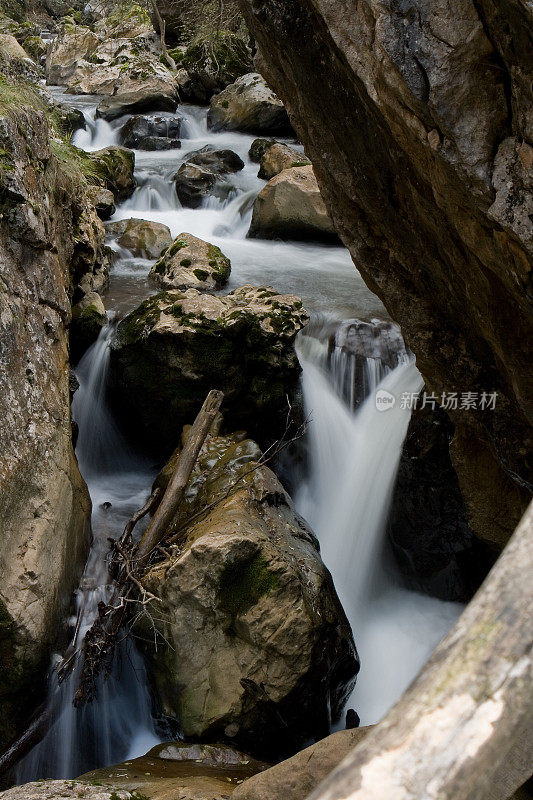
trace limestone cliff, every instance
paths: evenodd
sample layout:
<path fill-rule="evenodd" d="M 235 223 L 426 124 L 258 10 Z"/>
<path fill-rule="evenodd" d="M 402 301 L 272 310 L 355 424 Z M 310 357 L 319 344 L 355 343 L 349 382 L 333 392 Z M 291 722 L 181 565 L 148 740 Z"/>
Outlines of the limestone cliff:
<path fill-rule="evenodd" d="M 72 275 L 86 273 L 91 264 L 96 269 L 103 239 L 103 228 L 85 197 L 83 178 L 67 143 L 52 129 L 46 101 L 28 86 L 0 76 L 0 385 L 0 575 L 0 706 L 2 721 L 0 744 L 12 737 L 39 694 L 65 605 L 78 580 L 89 541 L 90 500 L 74 456 L 71 438 L 67 325 L 70 319 L 69 293 Z"/>
<path fill-rule="evenodd" d="M 496 410 L 448 410 L 456 428 L 452 455 L 474 530 L 481 536 L 501 545 L 515 526 L 531 489 L 531 357 L 532 325 L 531 304 L 533 113 L 531 86 L 533 12 L 525 0 L 411 0 L 239 0 L 260 51 L 259 68 L 288 107 L 293 124 L 312 161 L 324 197 L 337 228 L 368 285 L 380 296 L 394 319 L 398 321 L 430 389 L 439 396 L 444 392 L 498 392 Z"/>

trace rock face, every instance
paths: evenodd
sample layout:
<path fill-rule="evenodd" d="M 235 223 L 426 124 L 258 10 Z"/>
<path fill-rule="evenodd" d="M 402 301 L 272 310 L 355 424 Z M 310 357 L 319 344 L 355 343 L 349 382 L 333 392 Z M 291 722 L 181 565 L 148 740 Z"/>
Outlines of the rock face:
<path fill-rule="evenodd" d="M 175 139 L 179 138 L 181 127 L 181 119 L 174 116 L 148 115 L 134 115 L 123 126 L 120 131 L 120 141 L 123 146 L 133 149 L 137 148 L 146 149 L 142 147 L 144 139 L 156 137 L 160 138 Z"/>
<path fill-rule="evenodd" d="M 296 333 L 309 320 L 298 297 L 279 294 L 269 287 L 244 286 L 225 296 L 213 296 L 190 289 L 184 292 L 167 291 L 145 301 L 119 324 L 111 355 L 112 381 L 116 402 L 123 404 L 126 397 L 132 423 L 139 432 L 139 421 L 145 426 L 146 436 L 153 446 L 166 449 L 175 441 L 179 426 L 194 416 L 209 390 L 216 387 L 224 391 L 228 423 L 236 429 L 245 428 L 262 439 L 276 437 L 283 429 L 287 409 L 286 396 L 294 391 L 300 370 L 293 346 Z"/>
<path fill-rule="evenodd" d="M 429 388 L 435 392 L 498 392 L 496 410 L 449 409 L 455 428 L 452 456 L 473 528 L 478 535 L 501 545 L 515 527 L 530 493 L 531 479 L 531 305 L 528 293 L 532 255 L 527 210 L 531 198 L 532 132 L 531 52 L 532 11 L 525 2 L 456 0 L 444 6 L 436 0 L 414 4 L 346 2 L 341 8 L 330 0 L 302 4 L 241 0 L 241 7 L 262 54 L 261 68 L 270 84 L 287 104 L 294 126 L 311 159 L 327 206 L 363 277 L 401 327 Z M 316 80 L 317 53 L 321 64 L 320 87 Z"/>
<path fill-rule="evenodd" d="M 56 157 L 58 141 L 50 137 L 45 102 L 28 88 L 9 81 L 9 109 L 3 102 L 0 121 L 2 215 L 0 221 L 0 368 L 2 388 L 0 399 L 0 525 L 0 709 L 1 715 L 0 746 L 14 736 L 43 689 L 42 683 L 71 591 L 77 584 L 89 543 L 90 500 L 75 459 L 71 439 L 68 360 L 66 326 L 70 320 L 69 293 L 72 279 L 79 280 L 87 269 L 97 268 L 103 245 L 103 227 L 86 198 L 83 176 L 73 168 L 63 168 Z"/>
<path fill-rule="evenodd" d="M 185 737 L 229 740 L 263 758 L 291 753 L 310 737 L 327 733 L 332 718 L 337 719 L 352 688 L 358 664 L 350 629 L 337 597 L 330 576 L 320 558 L 318 542 L 302 518 L 295 513 L 292 502 L 271 470 L 258 464 L 261 454 L 254 442 L 233 437 L 212 436 L 205 444 L 187 490 L 187 497 L 174 522 L 176 529 L 207 505 L 212 507 L 181 534 L 179 549 L 171 553 L 172 569 L 166 560 L 150 569 L 143 579 L 144 585 L 159 598 L 161 643 L 149 653 L 149 661 L 165 712 L 178 718 Z"/>
<path fill-rule="evenodd" d="M 199 206 L 205 197 L 212 195 L 227 196 L 230 187 L 226 182 L 224 176 L 244 169 L 244 163 L 237 154 L 230 150 L 214 150 L 207 146 L 189 155 L 186 162 L 179 169 L 175 177 L 176 191 L 181 203 L 185 206 L 195 208 Z"/>
<path fill-rule="evenodd" d="M 93 29 L 77 24 L 70 18 L 66 21 L 61 32 L 51 45 L 46 62 L 47 83 L 66 86 L 68 92 L 76 94 L 97 94 L 109 96 L 101 105 L 100 115 L 108 118 L 136 110 L 174 110 L 177 103 L 177 84 L 174 76 L 161 60 L 157 40 L 148 14 L 140 5 L 123 3 L 116 4 L 109 15 L 100 17 Z"/>
<path fill-rule="evenodd" d="M 364 727 L 359 729 L 339 731 L 306 748 L 290 758 L 249 779 L 234 791 L 235 800 L 271 800 L 276 797 L 286 800 L 305 800 L 317 787 L 364 738 L 370 728 Z"/>
<path fill-rule="evenodd" d="M 110 786 L 135 793 L 138 800 L 145 797 L 151 800 L 226 800 L 243 781 L 269 766 L 226 745 L 206 745 L 172 742 L 156 746 L 145 755 L 118 765 L 93 771 L 84 775 L 79 779 L 91 784 Z"/>
<path fill-rule="evenodd" d="M 258 175 L 261 179 L 269 180 L 277 175 L 284 170 L 290 168 L 307 166 L 311 163 L 307 157 L 299 151 L 284 144 L 276 142 L 265 149 L 260 161 L 260 167 Z"/>
<path fill-rule="evenodd" d="M 262 134 L 276 134 L 290 133 L 292 129 L 285 108 L 279 99 L 266 84 L 262 76 L 257 73 L 250 73 L 238 79 L 212 99 L 207 118 L 208 126 L 214 130 L 236 130 Z"/>
<path fill-rule="evenodd" d="M 115 238 L 118 244 L 131 252 L 133 256 L 148 259 L 158 259 L 163 250 L 171 244 L 172 240 L 170 229 L 165 224 L 133 218 L 110 223 L 106 227 L 107 232 Z"/>
<path fill-rule="evenodd" d="M 249 237 L 292 239 L 336 239 L 336 233 L 317 184 L 311 165 L 286 169 L 271 180 L 262 190 L 254 202 L 252 220 L 249 232 Z"/>
<path fill-rule="evenodd" d="M 231 270 L 230 260 L 223 254 L 219 248 L 188 233 L 183 233 L 178 236 L 151 270 L 150 275 L 162 288 L 183 289 L 191 288 L 210 291 L 222 288 L 228 281 Z"/>

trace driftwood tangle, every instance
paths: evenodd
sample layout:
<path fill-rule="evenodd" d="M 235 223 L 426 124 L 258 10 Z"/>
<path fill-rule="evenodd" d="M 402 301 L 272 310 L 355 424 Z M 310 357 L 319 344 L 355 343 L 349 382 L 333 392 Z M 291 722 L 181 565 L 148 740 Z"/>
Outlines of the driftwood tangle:
<path fill-rule="evenodd" d="M 532 653 L 533 631 L 533 501 L 506 548 L 480 589 L 449 634 L 437 648 L 419 676 L 388 715 L 312 794 L 309 800 L 506 800 L 529 778 L 533 767 L 533 714 Z"/>

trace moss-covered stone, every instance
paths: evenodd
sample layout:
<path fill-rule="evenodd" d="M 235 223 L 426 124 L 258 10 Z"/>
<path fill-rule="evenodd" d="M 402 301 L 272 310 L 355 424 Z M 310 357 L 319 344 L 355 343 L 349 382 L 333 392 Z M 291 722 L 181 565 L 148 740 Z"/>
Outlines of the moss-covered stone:
<path fill-rule="evenodd" d="M 279 295 L 265 287 L 245 286 L 224 296 L 202 294 L 194 289 L 164 292 L 146 300 L 119 324 L 112 352 L 112 379 L 116 400 L 131 410 L 137 432 L 141 419 L 152 445 L 166 448 L 174 442 L 179 425 L 195 414 L 210 388 L 221 388 L 225 393 L 225 406 L 232 426 L 256 432 L 262 439 L 273 438 L 283 429 L 286 411 L 286 396 L 295 390 L 300 369 L 293 347 L 294 338 L 308 318 L 298 297 Z"/>
<path fill-rule="evenodd" d="M 188 233 L 181 233 L 174 241 L 152 268 L 151 277 L 156 280 L 158 284 L 166 288 L 196 288 L 202 290 L 217 290 L 223 287 L 228 281 L 231 270 L 230 260 L 225 256 L 219 248 Z"/>

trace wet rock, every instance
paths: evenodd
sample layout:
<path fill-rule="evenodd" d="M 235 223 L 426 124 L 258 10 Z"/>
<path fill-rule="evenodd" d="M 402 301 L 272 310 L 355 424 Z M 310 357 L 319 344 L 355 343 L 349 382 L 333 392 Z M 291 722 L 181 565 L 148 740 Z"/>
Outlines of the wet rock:
<path fill-rule="evenodd" d="M 181 123 L 181 119 L 177 117 L 154 115 L 135 115 L 128 120 L 121 129 L 119 134 L 120 142 L 123 146 L 132 149 L 139 148 L 143 140 L 149 137 L 162 137 L 176 140 L 180 137 Z"/>
<path fill-rule="evenodd" d="M 110 190 L 103 187 L 95 186 L 90 186 L 88 192 L 90 199 L 93 204 L 100 219 L 105 220 L 109 219 L 115 212 L 116 208 L 114 194 Z"/>
<path fill-rule="evenodd" d="M 215 93 L 220 91 L 253 68 L 251 54 L 249 49 L 242 38 L 232 32 L 221 30 L 217 36 L 206 39 L 198 38 L 182 52 L 174 52 L 178 66 L 187 73 L 187 80 L 181 83 L 180 90 L 180 95 L 184 101 L 193 103 L 206 104 Z"/>
<path fill-rule="evenodd" d="M 268 148 L 277 143 L 275 139 L 258 138 L 253 141 L 248 153 L 250 160 L 255 163 L 260 163 L 261 160 Z"/>
<path fill-rule="evenodd" d="M 234 152 L 228 149 L 220 150 L 215 150 L 208 145 L 203 148 L 188 155 L 187 162 L 210 169 L 218 174 L 228 174 L 240 171 L 244 168 L 244 163 L 240 157 Z"/>
<path fill-rule="evenodd" d="M 315 743 L 290 758 L 251 778 L 237 788 L 234 794 L 235 800 L 271 800 L 276 797 L 282 797 L 286 800 L 305 800 L 318 786 L 364 738 L 371 728 L 365 727 L 354 730 L 338 731 Z"/>
<path fill-rule="evenodd" d="M 217 95 L 212 98 L 207 119 L 209 127 L 216 131 L 221 130 L 236 130 L 262 134 L 290 134 L 292 130 L 287 113 L 281 101 L 267 85 L 261 75 L 257 73 L 250 73 L 241 77 Z"/>
<path fill-rule="evenodd" d="M 312 166 L 296 167 L 285 170 L 269 181 L 259 194 L 254 203 L 252 220 L 249 233 L 249 237 L 292 239 L 335 239 L 336 235 L 334 227 L 319 190 Z"/>
<path fill-rule="evenodd" d="M 179 797 L 185 800 L 226 800 L 243 781 L 269 766 L 227 745 L 187 744 L 180 742 L 172 742 L 167 744 L 157 745 L 144 756 L 111 767 L 95 770 L 84 775 L 81 779 L 93 784 L 111 785 L 117 789 L 130 791 L 153 800 L 172 800 Z"/>
<path fill-rule="evenodd" d="M 241 6 L 259 49 L 259 64 L 269 83 L 288 106 L 300 140 L 313 163 L 325 200 L 365 282 L 374 289 L 401 327 L 427 383 L 439 397 L 445 392 L 498 393 L 495 410 L 449 409 L 456 433 L 450 450 L 475 534 L 501 547 L 511 535 L 531 498 L 533 453 L 531 364 L 532 318 L 529 309 L 529 278 L 533 254 L 526 214 L 528 189 L 519 162 L 533 141 L 531 42 L 532 12 L 523 2 L 427 3 L 362 3 L 352 0 L 341 6 L 325 0 L 306 5 L 286 4 L 282 15 L 276 0 L 264 0 L 258 14 L 249 2 Z M 324 55 L 318 87 L 315 70 L 317 51 Z"/>
<path fill-rule="evenodd" d="M 301 152 L 282 143 L 274 143 L 266 149 L 260 160 L 260 167 L 258 175 L 261 179 L 269 180 L 277 175 L 284 170 L 290 168 L 307 166 L 311 164 L 308 158 Z"/>
<path fill-rule="evenodd" d="M 86 128 L 86 122 L 82 111 L 80 110 L 61 103 L 54 103 L 53 108 L 55 117 L 59 120 L 59 123 L 63 133 L 67 135 L 72 135 L 75 131 Z"/>
<path fill-rule="evenodd" d="M 404 576 L 414 588 L 444 600 L 468 601 L 480 584 L 491 565 L 488 552 L 474 536 L 469 527 L 464 501 L 461 494 L 457 477 L 451 462 L 449 448 L 454 432 L 453 425 L 443 410 L 425 407 L 413 411 L 403 448 L 388 523 L 388 533 L 397 561 Z"/>
<path fill-rule="evenodd" d="M 193 208 L 199 207 L 204 198 L 213 195 L 221 197 L 226 197 L 231 188 L 225 180 L 224 176 L 244 169 L 244 164 L 238 155 L 230 150 L 213 150 L 209 145 L 200 150 L 190 154 L 175 176 L 176 191 L 181 203 L 185 206 Z"/>
<path fill-rule="evenodd" d="M 221 289 L 228 281 L 231 270 L 230 260 L 223 254 L 219 248 L 187 233 L 181 233 L 168 248 L 162 257 L 151 270 L 150 275 L 162 288 L 186 289 L 191 288 L 208 291 Z"/>
<path fill-rule="evenodd" d="M 136 186 L 136 181 L 134 177 L 135 157 L 132 151 L 120 146 L 110 146 L 88 154 L 89 158 L 94 161 L 107 189 L 113 193 L 115 200 L 120 201 L 129 197 L 133 192 Z"/>
<path fill-rule="evenodd" d="M 119 324 L 111 355 L 111 379 L 116 403 L 123 404 L 126 397 L 132 423 L 138 432 L 141 420 L 145 427 L 147 440 L 155 447 L 165 450 L 174 442 L 180 425 L 195 416 L 208 391 L 215 386 L 224 391 L 228 422 L 236 429 L 244 428 L 257 433 L 263 440 L 278 435 L 283 427 L 286 413 L 286 396 L 295 390 L 300 370 L 293 346 L 296 333 L 309 320 L 298 297 L 287 295 L 279 295 L 272 288 L 244 286 L 224 296 L 214 296 L 193 290 L 164 292 L 145 301 Z"/>
<path fill-rule="evenodd" d="M 89 292 L 77 303 L 72 307 L 72 318 L 69 331 L 69 351 L 72 359 L 75 363 L 97 338 L 102 328 L 106 323 L 105 306 L 100 296 L 95 292 Z"/>
<path fill-rule="evenodd" d="M 165 97 L 168 105 L 173 100 L 174 108 L 164 110 L 174 110 L 177 100 L 177 84 L 174 76 L 160 58 L 160 49 L 148 14 L 140 5 L 131 4 L 125 13 L 119 8 L 109 8 L 107 14 L 100 14 L 92 29 L 82 25 L 76 25 L 72 19 L 66 20 L 61 31 L 51 44 L 46 61 L 47 83 L 66 86 L 68 92 L 75 94 L 100 94 L 115 98 L 102 104 L 101 115 L 108 118 L 137 110 L 162 110 Z"/>
<path fill-rule="evenodd" d="M 177 93 L 149 86 L 145 88 L 133 90 L 103 99 L 97 107 L 96 116 L 108 120 L 113 120 L 126 114 L 147 111 L 163 111 L 174 112 L 177 104 Z"/>
<path fill-rule="evenodd" d="M 142 140 L 138 149 L 146 151 L 161 151 L 181 148 L 181 142 L 175 139 L 164 137 L 149 136 Z"/>
<path fill-rule="evenodd" d="M 52 138 L 47 107 L 30 85 L 9 81 L 10 104 L 0 111 L 1 184 L 3 209 L 0 226 L 0 371 L 2 375 L 0 443 L 0 632 L 0 748 L 16 735 L 41 697 L 45 676 L 72 590 L 76 587 L 89 545 L 90 498 L 75 459 L 71 439 L 67 326 L 70 320 L 71 269 L 76 268 L 76 278 L 83 277 L 82 268 L 95 268 L 102 254 L 103 228 L 86 196 L 86 183 L 74 160 L 66 166 L 55 156 L 57 141 Z"/>
<path fill-rule="evenodd" d="M 42 780 L 20 785 L 0 793 L 1 800 L 55 800 L 61 798 L 68 800 L 135 800 L 135 796 L 128 791 L 118 790 L 113 786 L 104 786 L 84 783 L 80 781 L 66 780 Z"/>
<path fill-rule="evenodd" d="M 258 464 L 261 454 L 255 442 L 213 435 L 205 444 L 173 526 L 182 531 L 179 550 L 172 553 L 172 571 L 166 561 L 152 567 L 143 578 L 144 585 L 161 599 L 159 621 L 155 623 L 162 637 L 156 649 L 148 646 L 148 661 L 166 713 L 179 718 L 185 737 L 228 740 L 264 758 L 293 753 L 305 740 L 328 732 L 331 719 L 337 719 L 353 686 L 358 664 L 350 628 L 335 592 L 331 577 L 320 559 L 318 543 L 272 471 Z M 194 513 L 197 520 L 187 526 Z"/>
<path fill-rule="evenodd" d="M 164 249 L 169 246 L 172 241 L 170 230 L 165 224 L 133 218 L 112 222 L 105 227 L 108 233 L 117 240 L 118 244 L 128 250 L 136 257 L 151 259 L 155 259 L 159 257 Z"/>

